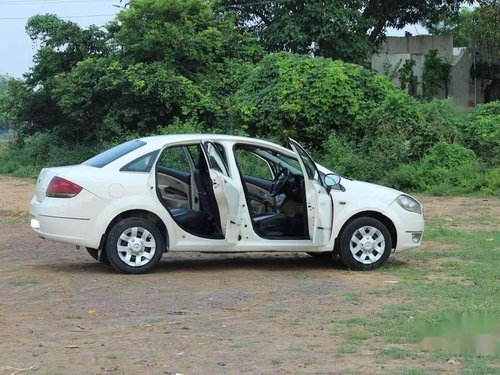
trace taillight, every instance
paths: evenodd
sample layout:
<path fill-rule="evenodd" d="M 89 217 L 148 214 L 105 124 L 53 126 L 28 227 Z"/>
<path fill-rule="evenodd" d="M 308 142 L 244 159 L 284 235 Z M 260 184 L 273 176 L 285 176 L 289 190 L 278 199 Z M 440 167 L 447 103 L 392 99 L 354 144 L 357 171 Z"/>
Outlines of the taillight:
<path fill-rule="evenodd" d="M 66 198 L 70 198 L 74 197 L 79 194 L 82 189 L 82 187 L 72 182 L 60 177 L 54 176 L 50 182 L 47 188 L 46 195 L 47 197 Z"/>

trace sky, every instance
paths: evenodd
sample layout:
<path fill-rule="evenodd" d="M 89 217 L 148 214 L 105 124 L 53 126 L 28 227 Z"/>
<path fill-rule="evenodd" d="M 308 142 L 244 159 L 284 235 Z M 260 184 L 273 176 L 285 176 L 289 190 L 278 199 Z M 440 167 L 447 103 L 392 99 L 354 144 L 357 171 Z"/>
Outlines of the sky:
<path fill-rule="evenodd" d="M 32 65 L 33 54 L 36 50 L 32 42 L 25 32 L 25 26 L 28 18 L 36 14 L 44 14 L 49 13 L 64 17 L 85 27 L 93 24 L 101 26 L 113 19 L 120 9 L 113 5 L 120 5 L 120 0 L 0 0 L 0 74 L 21 78 L 23 73 L 27 72 Z"/>
<path fill-rule="evenodd" d="M 98 26 L 102 26 L 112 19 L 121 10 L 117 6 L 121 5 L 120 0 L 0 0 L 0 74 L 18 78 L 22 77 L 23 73 L 27 72 L 32 65 L 33 54 L 37 50 L 25 32 L 25 26 L 28 18 L 36 14 L 44 14 L 49 13 L 54 14 L 77 23 L 84 27 L 94 24 Z M 404 35 L 405 29 L 415 35 L 426 33 L 420 26 L 410 26 L 403 30 L 388 30 L 388 35 Z"/>

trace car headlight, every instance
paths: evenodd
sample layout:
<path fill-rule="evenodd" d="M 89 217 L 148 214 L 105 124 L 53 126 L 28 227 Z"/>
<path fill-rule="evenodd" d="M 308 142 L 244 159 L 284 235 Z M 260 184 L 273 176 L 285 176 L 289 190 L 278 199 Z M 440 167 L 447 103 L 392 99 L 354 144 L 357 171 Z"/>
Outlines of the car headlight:
<path fill-rule="evenodd" d="M 406 195 L 400 195 L 396 200 L 399 205 L 404 209 L 408 211 L 413 212 L 418 214 L 422 214 L 422 207 L 418 201 L 411 197 Z"/>

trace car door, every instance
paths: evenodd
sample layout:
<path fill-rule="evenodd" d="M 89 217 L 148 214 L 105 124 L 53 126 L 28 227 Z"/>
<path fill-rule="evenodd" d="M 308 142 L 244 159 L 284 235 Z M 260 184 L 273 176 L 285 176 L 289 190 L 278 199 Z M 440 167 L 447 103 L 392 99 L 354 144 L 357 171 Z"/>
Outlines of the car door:
<path fill-rule="evenodd" d="M 244 204 L 244 197 L 239 187 L 235 185 L 229 174 L 228 169 L 220 152 L 215 144 L 210 141 L 202 141 L 202 149 L 208 164 L 210 177 L 212 181 L 214 194 L 218 205 L 222 231 L 228 243 L 237 243 L 240 235 L 240 229 L 242 218 L 242 208 Z"/>
<path fill-rule="evenodd" d="M 310 237 L 314 245 L 326 245 L 329 241 L 332 233 L 333 213 L 333 201 L 331 196 L 325 188 L 318 170 L 315 163 L 302 146 L 292 139 L 289 139 L 290 145 L 297 156 L 304 175 L 304 182 L 306 194 L 308 228 Z"/>

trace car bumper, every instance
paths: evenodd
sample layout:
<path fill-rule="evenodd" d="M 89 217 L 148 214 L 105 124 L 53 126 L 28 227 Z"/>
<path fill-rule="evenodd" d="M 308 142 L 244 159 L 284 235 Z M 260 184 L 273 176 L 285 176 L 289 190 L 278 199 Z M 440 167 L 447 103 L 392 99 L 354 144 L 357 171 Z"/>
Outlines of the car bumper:
<path fill-rule="evenodd" d="M 70 244 L 93 248 L 98 248 L 100 243 L 100 236 L 96 235 L 94 223 L 90 216 L 84 215 L 79 216 L 69 215 L 65 212 L 65 208 L 60 206 L 60 199 L 46 199 L 41 202 L 37 201 L 36 196 L 32 199 L 30 206 L 31 228 L 42 238 Z M 75 201 L 76 207 L 80 204 L 84 204 L 85 197 L 81 197 Z"/>
<path fill-rule="evenodd" d="M 394 223 L 397 231 L 397 245 L 395 249 L 398 252 L 414 248 L 421 246 L 421 243 L 423 236 L 425 224 L 423 214 L 418 214 L 406 211 L 396 204 L 393 211 L 397 212 L 396 219 Z"/>

